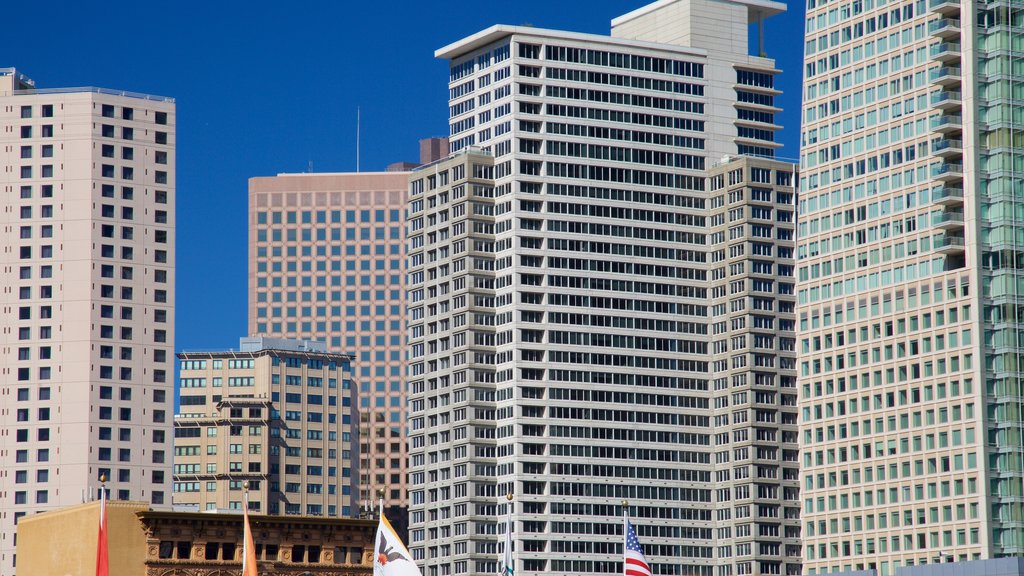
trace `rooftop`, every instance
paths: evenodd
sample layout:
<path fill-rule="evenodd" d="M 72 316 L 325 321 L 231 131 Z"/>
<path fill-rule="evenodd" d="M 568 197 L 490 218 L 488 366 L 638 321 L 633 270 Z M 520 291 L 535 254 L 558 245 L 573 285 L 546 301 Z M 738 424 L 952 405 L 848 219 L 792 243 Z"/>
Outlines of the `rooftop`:
<path fill-rule="evenodd" d="M 748 23 L 756 22 L 760 19 L 766 18 L 787 11 L 786 3 L 769 0 L 718 0 L 724 3 L 741 5 L 748 7 Z M 659 0 L 627 13 L 612 20 L 612 27 L 617 26 L 634 19 L 684 0 Z"/>
<path fill-rule="evenodd" d="M 174 98 L 133 92 L 116 90 L 89 86 L 83 87 L 74 87 L 41 89 L 16 90 L 12 93 L 16 96 L 22 95 L 57 94 L 82 93 L 92 93 L 133 98 L 157 102 L 174 103 Z"/>
<path fill-rule="evenodd" d="M 12 94 L 16 96 L 23 95 L 91 93 L 133 98 L 159 102 L 171 103 L 176 102 L 173 98 L 142 93 L 110 89 L 90 86 L 57 88 L 35 88 L 35 82 L 24 74 L 17 72 L 16 68 L 10 67 L 8 68 L 0 68 L 0 77 L 7 76 L 15 76 L 20 86 L 24 86 L 28 88 L 14 89 Z"/>
<path fill-rule="evenodd" d="M 451 154 L 444 158 L 441 158 L 430 163 L 421 165 L 415 168 L 412 172 L 419 172 L 430 168 L 442 163 L 461 156 L 468 155 L 483 156 L 490 157 L 491 153 L 483 148 L 473 146 L 469 146 Z"/>
<path fill-rule="evenodd" d="M 254 336 L 240 338 L 239 345 L 241 352 L 252 352 L 270 349 L 294 351 L 327 353 L 327 346 L 325 342 L 310 340 L 277 338 L 273 338 L 262 336 Z"/>
<path fill-rule="evenodd" d="M 588 42 L 600 42 L 604 44 L 635 48 L 643 48 L 692 56 L 707 56 L 707 51 L 703 49 L 667 44 L 619 38 L 606 35 L 580 33 L 521 26 L 504 25 L 498 24 L 434 51 L 436 57 L 450 60 L 514 34 Z"/>
<path fill-rule="evenodd" d="M 272 338 L 258 335 L 250 337 L 242 337 L 239 341 L 239 349 L 197 350 L 183 350 L 176 355 L 180 359 L 225 358 L 256 358 L 270 352 L 281 352 L 294 353 L 308 357 L 335 358 L 343 357 L 350 360 L 354 358 L 353 354 L 329 352 L 327 348 L 327 343 L 318 341 L 280 338 Z"/>
<path fill-rule="evenodd" d="M 360 176 L 391 176 L 403 173 L 402 171 L 363 171 L 361 172 L 313 172 L 285 173 L 278 173 L 275 177 L 307 177 L 330 176 L 334 177 L 339 176 L 349 176 L 353 177 Z"/>

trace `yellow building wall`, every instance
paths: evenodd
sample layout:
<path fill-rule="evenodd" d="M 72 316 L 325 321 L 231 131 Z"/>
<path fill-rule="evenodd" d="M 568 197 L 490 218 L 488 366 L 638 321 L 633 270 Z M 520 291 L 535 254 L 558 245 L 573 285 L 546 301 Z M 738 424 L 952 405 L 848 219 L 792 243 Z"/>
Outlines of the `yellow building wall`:
<path fill-rule="evenodd" d="M 100 503 L 97 501 L 21 518 L 17 528 L 16 567 L 18 574 L 37 576 L 95 576 L 95 567 Z M 136 513 L 149 509 L 144 502 L 107 502 L 109 576 L 137 576 L 145 574 L 146 538 Z"/>

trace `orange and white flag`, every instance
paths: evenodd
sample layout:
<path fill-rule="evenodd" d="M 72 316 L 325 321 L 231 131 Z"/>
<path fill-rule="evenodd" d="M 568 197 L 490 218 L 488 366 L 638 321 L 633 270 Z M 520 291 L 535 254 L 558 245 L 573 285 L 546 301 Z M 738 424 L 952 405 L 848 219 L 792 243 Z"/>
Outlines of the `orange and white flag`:
<path fill-rule="evenodd" d="M 410 553 L 386 518 L 383 511 L 383 501 L 380 505 L 380 520 L 375 540 L 377 544 L 374 560 L 374 576 L 422 576 Z"/>

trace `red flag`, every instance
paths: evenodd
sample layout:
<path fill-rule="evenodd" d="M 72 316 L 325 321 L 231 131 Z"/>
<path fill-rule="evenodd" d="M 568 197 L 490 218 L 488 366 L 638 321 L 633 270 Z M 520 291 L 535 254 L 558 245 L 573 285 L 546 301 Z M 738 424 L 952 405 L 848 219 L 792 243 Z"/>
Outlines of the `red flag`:
<path fill-rule="evenodd" d="M 246 493 L 244 513 L 243 556 L 242 576 L 258 576 L 257 571 L 257 562 L 253 537 L 250 525 L 247 511 L 248 505 L 248 496 Z"/>
<path fill-rule="evenodd" d="M 109 576 L 108 542 L 107 535 L 107 522 L 105 506 L 106 502 L 106 492 L 105 487 L 101 487 L 101 498 L 100 515 L 97 547 L 96 576 Z"/>

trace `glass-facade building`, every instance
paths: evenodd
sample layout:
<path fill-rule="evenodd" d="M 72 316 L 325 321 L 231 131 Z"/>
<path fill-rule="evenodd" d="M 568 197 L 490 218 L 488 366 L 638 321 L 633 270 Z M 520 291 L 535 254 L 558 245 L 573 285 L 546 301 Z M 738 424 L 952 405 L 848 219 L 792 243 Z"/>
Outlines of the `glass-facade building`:
<path fill-rule="evenodd" d="M 798 328 L 805 569 L 811 574 L 872 567 L 884 576 L 907 565 L 1018 555 L 1024 550 L 1024 510 L 1021 499 L 1022 465 L 1020 360 L 1021 220 L 1024 72 L 1022 56 L 1024 10 L 1018 2 L 957 2 L 952 0 L 820 2 L 807 3 L 798 246 Z"/>

